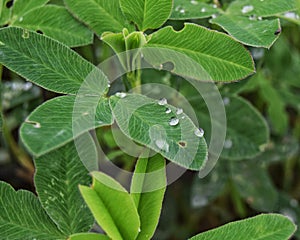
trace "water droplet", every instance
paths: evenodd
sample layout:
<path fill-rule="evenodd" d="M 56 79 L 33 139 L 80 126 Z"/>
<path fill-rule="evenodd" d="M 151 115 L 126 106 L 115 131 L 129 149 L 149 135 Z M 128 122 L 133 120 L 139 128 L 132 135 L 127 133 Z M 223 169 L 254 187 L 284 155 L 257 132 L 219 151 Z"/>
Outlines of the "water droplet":
<path fill-rule="evenodd" d="M 191 4 L 196 5 L 200 4 L 198 2 L 198 1 L 195 0 L 191 0 Z"/>
<path fill-rule="evenodd" d="M 251 53 L 254 59 L 257 60 L 258 60 L 264 57 L 265 52 L 263 48 L 252 48 L 251 51 Z"/>
<path fill-rule="evenodd" d="M 181 9 L 180 12 L 181 14 L 185 14 L 185 9 Z"/>
<path fill-rule="evenodd" d="M 88 112 L 84 112 L 83 114 L 82 112 L 82 116 L 86 116 L 90 114 Z"/>
<path fill-rule="evenodd" d="M 198 137 L 203 137 L 204 135 L 204 130 L 201 128 L 198 129 L 198 127 L 194 132 L 194 134 Z"/>
<path fill-rule="evenodd" d="M 181 119 L 185 119 L 185 116 L 182 116 Z"/>
<path fill-rule="evenodd" d="M 171 126 L 175 126 L 179 124 L 179 119 L 177 118 L 171 118 L 169 122 L 170 127 Z"/>
<path fill-rule="evenodd" d="M 260 16 L 257 18 L 260 22 L 262 19 L 262 17 Z"/>
<path fill-rule="evenodd" d="M 206 8 L 204 7 L 202 8 L 201 9 L 202 14 L 203 13 L 206 12 Z"/>
<path fill-rule="evenodd" d="M 224 106 L 228 106 L 230 103 L 230 98 L 226 97 L 225 98 L 224 96 L 223 101 Z"/>
<path fill-rule="evenodd" d="M 32 87 L 33 86 L 31 82 L 26 82 L 23 86 L 23 90 L 26 91 L 30 90 Z"/>
<path fill-rule="evenodd" d="M 34 123 L 33 127 L 36 128 L 41 128 L 41 124 L 37 122 L 35 123 Z"/>
<path fill-rule="evenodd" d="M 27 29 L 24 29 L 23 31 L 22 38 L 26 39 L 29 38 L 29 33 Z"/>
<path fill-rule="evenodd" d="M 169 108 L 167 108 L 165 112 L 167 114 L 169 114 L 173 111 Z"/>
<path fill-rule="evenodd" d="M 22 22 L 23 21 L 23 17 L 20 17 L 19 20 L 19 22 Z"/>
<path fill-rule="evenodd" d="M 288 218 L 293 222 L 295 223 L 297 218 L 296 214 L 295 213 L 292 209 L 288 208 L 285 208 L 281 210 L 280 213 L 284 215 Z"/>
<path fill-rule="evenodd" d="M 138 228 L 138 232 L 141 232 L 141 228 Z"/>
<path fill-rule="evenodd" d="M 126 97 L 128 95 L 126 93 L 122 92 L 118 92 L 114 95 L 116 95 L 116 97 L 122 98 L 121 99 Z"/>
<path fill-rule="evenodd" d="M 158 103 L 158 104 L 162 106 L 167 104 L 167 99 L 165 98 L 163 98 L 159 100 Z"/>
<path fill-rule="evenodd" d="M 295 19 L 299 19 L 299 15 L 294 12 L 288 12 L 283 15 L 287 18 Z"/>
<path fill-rule="evenodd" d="M 215 4 L 212 5 L 213 8 L 217 8 L 217 5 Z"/>
<path fill-rule="evenodd" d="M 293 199 L 290 200 L 290 205 L 295 208 L 297 208 L 299 204 L 298 201 L 299 200 Z"/>
<path fill-rule="evenodd" d="M 176 112 L 177 115 L 179 115 L 183 113 L 183 109 L 179 108 L 178 108 Z"/>
<path fill-rule="evenodd" d="M 228 139 L 226 139 L 224 143 L 224 148 L 226 149 L 230 149 L 233 145 L 233 144 L 232 140 Z"/>
<path fill-rule="evenodd" d="M 243 7 L 241 11 L 244 15 L 245 14 L 254 10 L 254 7 L 251 5 L 247 5 Z"/>
<path fill-rule="evenodd" d="M 214 14 L 211 16 L 213 19 L 217 18 L 217 16 L 218 15 Z"/>
<path fill-rule="evenodd" d="M 191 203 L 192 207 L 197 208 L 203 207 L 207 205 L 208 204 L 208 200 L 205 196 L 201 196 L 197 195 L 192 198 L 192 202 Z"/>

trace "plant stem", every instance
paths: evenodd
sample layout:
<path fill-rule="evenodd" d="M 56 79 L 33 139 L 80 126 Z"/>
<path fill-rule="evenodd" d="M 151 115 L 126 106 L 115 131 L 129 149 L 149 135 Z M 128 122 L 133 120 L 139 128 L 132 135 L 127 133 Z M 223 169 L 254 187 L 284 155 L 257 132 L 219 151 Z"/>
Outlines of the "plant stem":
<path fill-rule="evenodd" d="M 237 213 L 241 218 L 245 218 L 247 215 L 247 211 L 244 203 L 240 196 L 240 195 L 237 190 L 232 179 L 230 179 L 229 182 L 230 192 L 231 196 L 234 206 L 235 209 Z"/>

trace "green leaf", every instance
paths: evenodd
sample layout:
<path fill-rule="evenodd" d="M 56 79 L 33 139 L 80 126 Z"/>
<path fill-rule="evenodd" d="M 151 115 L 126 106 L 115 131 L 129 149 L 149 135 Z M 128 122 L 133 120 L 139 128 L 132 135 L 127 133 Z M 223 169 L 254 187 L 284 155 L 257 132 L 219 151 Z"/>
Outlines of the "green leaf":
<path fill-rule="evenodd" d="M 290 11 L 296 10 L 296 4 L 295 0 L 281 1 L 283 0 L 265 0 L 261 1 L 247 0 L 236 0 L 227 8 L 227 12 L 234 15 L 243 15 L 248 16 L 253 15 L 263 17 L 268 17 L 283 13 Z"/>
<path fill-rule="evenodd" d="M 137 24 L 139 30 L 144 31 L 148 29 L 156 29 L 163 25 L 169 17 L 171 12 L 173 3 L 172 0 L 120 0 L 120 4 L 122 11 L 128 20 L 132 21 Z"/>
<path fill-rule="evenodd" d="M 27 13 L 35 9 L 44 6 L 47 2 L 48 4 L 49 0 L 25 0 L 27 1 L 21 0 L 14 0 L 12 10 L 13 15 L 11 16 L 12 20 L 11 22 L 13 22 L 25 15 Z"/>
<path fill-rule="evenodd" d="M 76 94 L 82 85 L 84 80 L 96 79 L 98 85 L 95 87 L 94 85 L 89 88 L 90 94 L 102 95 L 107 91 L 108 85 L 108 81 L 100 69 L 85 60 L 79 55 L 64 45 L 52 39 L 35 32 L 24 30 L 14 27 L 0 29 L 0 49 L 1 53 L 0 58 L 0 62 L 11 70 L 28 80 L 46 89 L 60 93 L 72 94 Z"/>
<path fill-rule="evenodd" d="M 140 220 L 133 200 L 129 193 L 117 182 L 112 178 L 100 172 L 92 172 L 93 179 L 93 183 L 92 187 L 80 186 L 81 193 L 92 212 L 96 220 L 100 226 L 107 234 L 111 238 L 115 240 L 121 240 L 125 239 L 132 240 L 137 238 L 140 226 Z"/>
<path fill-rule="evenodd" d="M 131 193 L 140 217 L 141 225 L 139 234 L 136 239 L 140 240 L 144 240 L 151 239 L 154 233 L 158 223 L 165 191 L 166 189 L 165 160 L 161 156 L 157 154 L 149 159 L 145 158 L 140 158 L 136 165 L 134 174 L 132 179 L 131 188 Z"/>
<path fill-rule="evenodd" d="M 131 25 L 129 23 L 124 16 L 120 8 L 119 0 L 88 0 L 84 1 L 72 0 L 64 0 L 67 7 L 77 18 L 83 22 L 88 26 L 99 36 L 101 36 L 103 32 L 121 32 L 125 27 L 131 31 L 135 28 Z"/>
<path fill-rule="evenodd" d="M 181 20 L 196 19 L 207 18 L 212 16 L 215 14 L 219 13 L 219 11 L 215 5 L 211 5 L 195 0 L 188 1 L 186 0 L 175 0 L 173 10 L 170 18 L 176 20 Z"/>
<path fill-rule="evenodd" d="M 0 182 L 0 225 L 1 239 L 17 240 L 19 239 L 30 240 L 34 239 L 45 240 L 62 240 L 66 237 L 61 233 L 42 207 L 38 199 L 34 195 L 28 191 L 20 190 L 16 192 L 11 186 L 4 182 Z"/>
<path fill-rule="evenodd" d="M 241 162 L 236 162 L 230 163 L 231 171 L 231 177 L 238 192 L 249 205 L 254 209 L 258 211 L 267 212 L 275 212 L 278 202 L 278 194 L 276 189 L 267 171 L 267 169 L 260 164 L 256 162 L 250 161 L 243 161 Z"/>
<path fill-rule="evenodd" d="M 68 240 L 110 240 L 110 238 L 105 235 L 92 233 L 84 233 L 80 234 L 75 234 L 71 236 Z"/>
<path fill-rule="evenodd" d="M 30 11 L 34 9 L 45 5 L 50 0 L 25 0 L 27 1 L 21 0 L 14 0 L 13 2 L 9 0 L 2 0 L 4 1 L 0 1 L 0 8 L 2 5 L 2 9 L 0 9 L 1 16 L 0 19 L 0 25 L 4 25 L 8 24 L 8 25 L 20 18 L 25 14 Z M 10 4 L 8 4 L 9 2 L 13 5 L 9 7 Z"/>
<path fill-rule="evenodd" d="M 50 100 L 41 105 L 35 110 L 30 115 L 23 124 L 20 130 L 20 134 L 23 141 L 27 148 L 36 156 L 40 156 L 69 142 L 83 133 L 95 128 L 112 124 L 112 116 L 107 99 L 95 97 L 84 97 L 79 99 L 74 96 L 62 96 Z M 95 102 L 99 104 L 95 108 Z"/>
<path fill-rule="evenodd" d="M 199 131 L 187 115 L 183 113 L 177 114 L 177 110 L 175 107 L 168 105 L 160 105 L 158 101 L 154 100 L 142 95 L 132 94 L 127 94 L 126 98 L 119 98 L 115 96 L 110 98 L 110 104 L 115 119 L 122 132 L 129 138 L 154 150 L 171 161 L 179 165 L 192 170 L 198 170 L 206 163 L 207 155 L 207 146 L 204 138 L 200 136 L 196 136 L 195 131 Z M 171 109 L 170 114 L 166 113 L 166 109 Z"/>
<path fill-rule="evenodd" d="M 246 17 L 226 14 L 210 20 L 210 22 L 218 25 L 221 27 L 233 37 L 238 41 L 246 45 L 257 47 L 261 47 L 270 48 L 277 39 L 278 39 L 280 31 L 280 23 L 278 19 L 270 20 L 258 20 L 253 17 Z"/>
<path fill-rule="evenodd" d="M 12 23 L 12 26 L 17 26 L 35 31 L 40 32 L 65 44 L 71 47 L 74 47 L 89 44 L 93 42 L 93 35 L 91 31 L 87 29 L 84 25 L 75 20 L 73 16 L 63 7 L 54 5 L 47 5 L 42 7 L 34 9 Z"/>
<path fill-rule="evenodd" d="M 163 63 L 172 61 L 174 65 L 173 73 L 180 75 L 206 81 L 211 80 L 225 82 L 241 79 L 255 72 L 254 64 L 249 52 L 240 44 L 227 35 L 193 24 L 186 23 L 184 28 L 180 31 L 176 31 L 171 27 L 166 27 L 149 36 L 149 42 L 143 47 L 143 52 L 145 59 L 155 66 L 159 66 Z"/>
<path fill-rule="evenodd" d="M 194 208 L 201 208 L 205 207 L 215 200 L 216 198 L 222 194 L 226 183 L 228 182 L 228 173 L 224 170 L 227 166 L 220 160 L 209 174 L 209 175 L 204 178 L 200 178 L 197 176 L 195 176 L 192 184 L 191 191 L 191 206 Z"/>
<path fill-rule="evenodd" d="M 223 150 L 221 156 L 227 159 L 236 160 L 241 160 L 246 158 L 250 158 L 254 157 L 263 151 L 264 147 L 269 141 L 269 131 L 266 123 L 264 119 L 258 111 L 251 105 L 247 101 L 235 96 L 225 97 L 225 106 L 227 117 L 227 134 Z"/>
<path fill-rule="evenodd" d="M 78 186 L 79 184 L 83 184 L 87 185 L 91 183 L 91 178 L 88 174 L 88 170 L 86 169 L 78 155 L 77 150 L 73 142 L 71 142 L 63 147 L 43 156 L 39 158 L 35 159 L 36 172 L 35 177 L 35 186 L 41 202 L 44 208 L 52 219 L 57 225 L 61 231 L 67 235 L 88 231 L 92 226 L 94 222 L 94 218 L 89 211 L 87 206 L 83 200 L 79 191 Z M 95 147 L 89 146 L 88 141 L 83 148 L 88 149 L 85 151 L 96 151 Z"/>
<path fill-rule="evenodd" d="M 243 220 L 230 223 L 212 230 L 205 232 L 191 238 L 189 240 L 220 240 L 218 239 L 229 240 L 243 239 L 252 240 L 288 240 L 296 230 L 296 226 L 287 218 L 281 215 L 277 214 L 261 214 L 261 215 Z"/>

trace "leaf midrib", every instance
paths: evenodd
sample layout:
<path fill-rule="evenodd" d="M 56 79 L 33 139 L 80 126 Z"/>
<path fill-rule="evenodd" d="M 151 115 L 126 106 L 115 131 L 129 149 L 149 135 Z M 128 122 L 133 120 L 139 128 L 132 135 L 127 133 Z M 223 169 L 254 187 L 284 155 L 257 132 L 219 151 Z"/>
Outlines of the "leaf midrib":
<path fill-rule="evenodd" d="M 193 55 L 197 55 L 203 56 L 209 59 L 211 58 L 215 59 L 220 62 L 224 62 L 230 65 L 235 66 L 242 69 L 249 71 L 249 70 L 251 71 L 249 74 L 252 72 L 254 72 L 254 70 L 243 66 L 238 64 L 234 62 L 233 62 L 220 58 L 201 52 L 194 51 L 190 49 L 186 49 L 175 46 L 168 45 L 156 43 L 154 44 L 151 43 L 151 39 L 150 42 L 143 47 L 146 47 L 150 45 L 150 47 L 154 46 L 154 47 L 158 46 L 159 47 L 173 49 L 178 51 L 179 49 L 179 52 L 189 53 Z M 190 55 L 184 54 L 188 56 Z"/>

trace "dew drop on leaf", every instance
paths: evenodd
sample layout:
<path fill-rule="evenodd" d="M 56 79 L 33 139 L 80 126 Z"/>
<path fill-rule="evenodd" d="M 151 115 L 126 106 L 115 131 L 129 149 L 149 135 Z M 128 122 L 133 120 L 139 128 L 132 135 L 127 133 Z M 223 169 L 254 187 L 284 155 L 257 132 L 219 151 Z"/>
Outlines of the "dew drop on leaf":
<path fill-rule="evenodd" d="M 169 114 L 173 111 L 169 108 L 167 108 L 165 112 L 167 114 Z"/>
<path fill-rule="evenodd" d="M 198 129 L 198 127 L 194 132 L 194 134 L 198 137 L 203 137 L 204 135 L 204 130 L 201 128 Z"/>
<path fill-rule="evenodd" d="M 179 108 L 178 108 L 176 112 L 177 115 L 179 115 L 183 113 L 183 109 Z"/>
<path fill-rule="evenodd" d="M 204 8 L 201 8 L 201 11 L 202 13 L 206 12 L 206 8 L 202 7 Z"/>
<path fill-rule="evenodd" d="M 198 1 L 195 0 L 191 0 L 191 4 L 196 5 L 200 4 L 198 2 Z"/>
<path fill-rule="evenodd" d="M 175 126 L 179 124 L 179 119 L 177 118 L 171 118 L 169 122 L 170 127 L 171 126 Z"/>
<path fill-rule="evenodd" d="M 230 103 L 230 99 L 228 97 L 224 97 L 223 100 L 223 102 L 224 106 L 228 106 Z"/>
<path fill-rule="evenodd" d="M 232 140 L 228 139 L 226 139 L 224 143 L 224 148 L 226 149 L 230 149 L 233 145 L 233 144 Z"/>
<path fill-rule="evenodd" d="M 125 93 L 121 92 L 117 92 L 115 95 L 120 98 L 124 98 L 128 95 Z"/>
<path fill-rule="evenodd" d="M 205 196 L 201 196 L 197 195 L 193 197 L 191 203 L 192 207 L 197 208 L 203 207 L 207 205 L 208 204 L 208 200 Z"/>
<path fill-rule="evenodd" d="M 254 10 L 254 7 L 251 5 L 247 5 L 243 7 L 241 11 L 244 15 L 245 14 Z"/>
<path fill-rule="evenodd" d="M 41 124 L 37 122 L 33 125 L 34 127 L 35 128 L 41 128 Z"/>
<path fill-rule="evenodd" d="M 159 100 L 158 103 L 158 104 L 162 106 L 167 104 L 167 99 L 165 98 L 163 98 Z"/>

